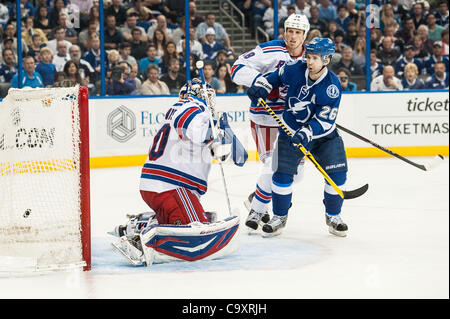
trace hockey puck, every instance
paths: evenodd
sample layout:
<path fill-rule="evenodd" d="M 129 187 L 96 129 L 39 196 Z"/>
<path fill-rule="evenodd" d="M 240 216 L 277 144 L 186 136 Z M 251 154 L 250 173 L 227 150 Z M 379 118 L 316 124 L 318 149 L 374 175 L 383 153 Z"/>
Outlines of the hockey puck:
<path fill-rule="evenodd" d="M 31 209 L 27 209 L 24 213 L 23 216 L 24 218 L 28 218 L 31 213 Z"/>

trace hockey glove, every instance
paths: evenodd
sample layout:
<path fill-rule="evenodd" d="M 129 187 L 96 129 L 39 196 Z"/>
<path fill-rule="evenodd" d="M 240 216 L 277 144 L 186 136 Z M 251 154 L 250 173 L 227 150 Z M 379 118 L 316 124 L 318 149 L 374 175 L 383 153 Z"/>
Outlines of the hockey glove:
<path fill-rule="evenodd" d="M 272 85 L 268 82 L 266 78 L 262 76 L 260 76 L 255 82 L 253 86 L 252 86 L 247 90 L 247 94 L 251 100 L 255 105 L 258 105 L 258 99 L 261 98 L 265 100 L 272 89 Z"/>
<path fill-rule="evenodd" d="M 309 125 L 307 125 L 302 128 L 297 130 L 291 138 L 291 143 L 296 146 L 300 144 L 304 146 L 311 142 L 313 134 L 311 129 Z"/>
<path fill-rule="evenodd" d="M 219 132 L 218 136 L 213 142 L 210 147 L 211 151 L 211 154 L 215 160 L 217 160 L 221 162 L 225 162 L 229 157 L 231 153 L 231 149 L 232 145 L 231 143 L 226 143 L 224 136 L 225 132 L 223 130 L 219 130 Z"/>

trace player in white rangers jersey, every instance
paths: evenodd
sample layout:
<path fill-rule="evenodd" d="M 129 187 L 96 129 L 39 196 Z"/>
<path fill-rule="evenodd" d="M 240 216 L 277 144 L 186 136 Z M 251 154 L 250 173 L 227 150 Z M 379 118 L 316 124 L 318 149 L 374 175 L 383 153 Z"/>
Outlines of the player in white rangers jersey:
<path fill-rule="evenodd" d="M 285 33 L 285 39 L 266 42 L 259 45 L 254 49 L 241 55 L 235 62 L 232 68 L 232 79 L 236 84 L 250 87 L 258 83 L 261 77 L 282 67 L 286 62 L 304 59 L 305 48 L 303 44 L 310 27 L 307 16 L 299 14 L 291 14 L 286 20 L 284 25 Z M 252 135 L 257 147 L 259 157 L 263 164 L 262 170 L 258 179 L 255 192 L 250 195 L 246 205 L 251 210 L 245 224 L 255 231 L 262 222 L 268 222 L 270 218 L 267 212 L 267 205 L 271 202 L 272 193 L 271 189 L 272 171 L 271 165 L 274 143 L 278 135 L 279 126 L 270 114 L 261 106 L 251 103 L 250 110 L 250 118 Z M 286 86 L 271 91 L 267 98 L 267 103 L 275 113 L 279 115 L 283 112 L 285 103 L 284 99 L 287 92 Z M 299 178 L 302 173 L 303 161 L 299 167 Z"/>
<path fill-rule="evenodd" d="M 234 241 L 239 225 L 239 216 L 231 216 L 221 221 L 216 221 L 215 214 L 204 211 L 199 199 L 207 190 L 207 180 L 213 158 L 220 161 L 226 160 L 231 151 L 231 144 L 226 144 L 225 139 L 219 138 L 213 139 L 211 124 L 211 116 L 216 117 L 213 107 L 214 105 L 215 91 L 207 83 L 205 91 L 200 80 L 194 78 L 180 90 L 180 100 L 169 108 L 158 132 L 155 136 L 141 174 L 140 191 L 143 199 L 153 211 L 136 215 L 130 215 L 127 224 L 118 226 L 109 234 L 120 237 L 120 241 L 112 244 L 132 265 L 150 265 L 154 262 L 167 262 L 179 260 L 191 261 L 216 258 L 226 255 L 235 249 Z M 218 136 L 226 136 L 219 121 Z"/>

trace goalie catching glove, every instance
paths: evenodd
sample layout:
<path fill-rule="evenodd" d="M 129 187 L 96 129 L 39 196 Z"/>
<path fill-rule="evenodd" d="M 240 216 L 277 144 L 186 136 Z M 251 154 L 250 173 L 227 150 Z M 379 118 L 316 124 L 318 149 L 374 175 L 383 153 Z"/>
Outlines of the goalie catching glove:
<path fill-rule="evenodd" d="M 247 94 L 251 100 L 255 105 L 258 105 L 258 101 L 261 97 L 264 101 L 272 90 L 272 86 L 267 80 L 264 76 L 260 76 L 255 82 L 253 86 L 252 86 L 247 90 Z"/>

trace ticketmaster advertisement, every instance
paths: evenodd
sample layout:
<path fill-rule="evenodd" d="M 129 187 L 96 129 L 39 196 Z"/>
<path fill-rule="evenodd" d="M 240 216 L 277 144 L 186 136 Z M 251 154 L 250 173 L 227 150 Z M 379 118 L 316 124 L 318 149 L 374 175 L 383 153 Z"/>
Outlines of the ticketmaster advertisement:
<path fill-rule="evenodd" d="M 397 151 L 406 156 L 448 155 L 449 137 L 449 109 L 448 92 L 427 92 L 420 93 L 371 93 L 343 94 L 336 123 L 382 146 Z M 90 98 L 90 154 L 92 167 L 130 166 L 141 165 L 144 160 L 168 108 L 179 100 L 177 96 L 164 96 L 166 97 L 106 98 Z M 257 160 L 256 148 L 251 135 L 249 117 L 249 98 L 245 95 L 225 95 L 216 97 L 216 109 L 227 113 L 229 124 L 249 153 L 249 160 Z M 341 132 L 349 157 L 387 156 L 369 144 L 344 132 Z"/>

